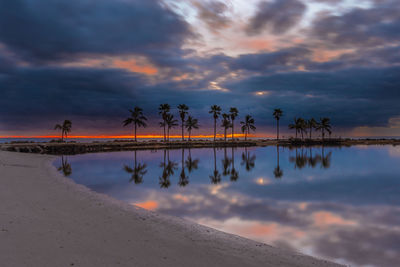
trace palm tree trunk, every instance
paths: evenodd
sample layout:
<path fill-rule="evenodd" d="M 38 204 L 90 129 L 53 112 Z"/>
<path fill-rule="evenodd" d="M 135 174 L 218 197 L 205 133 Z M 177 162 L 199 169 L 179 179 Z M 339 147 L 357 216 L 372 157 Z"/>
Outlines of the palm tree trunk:
<path fill-rule="evenodd" d="M 279 119 L 277 119 L 277 140 L 279 140 Z"/>
<path fill-rule="evenodd" d="M 165 119 L 164 122 L 164 143 L 166 140 L 166 130 Z"/>
<path fill-rule="evenodd" d="M 247 141 L 247 131 L 245 131 L 245 141 Z"/>
<path fill-rule="evenodd" d="M 64 131 L 62 129 L 62 136 L 61 140 L 63 143 L 64 139 Z"/>
<path fill-rule="evenodd" d="M 191 130 L 188 130 L 189 136 L 189 141 L 191 141 Z"/>
<path fill-rule="evenodd" d="M 216 124 L 217 122 L 215 118 L 214 119 L 214 143 L 216 140 Z"/>
<path fill-rule="evenodd" d="M 135 122 L 135 130 L 134 128 L 135 134 L 134 132 L 135 136 L 135 142 L 137 142 L 137 125 Z"/>
<path fill-rule="evenodd" d="M 168 126 L 167 131 L 167 140 L 169 143 L 169 135 L 170 137 L 169 133 L 170 129 Z"/>
<path fill-rule="evenodd" d="M 224 128 L 224 140 L 226 143 L 227 134 L 227 130 L 228 129 Z"/>
<path fill-rule="evenodd" d="M 234 120 L 232 120 L 232 142 L 234 139 Z"/>
<path fill-rule="evenodd" d="M 182 119 L 182 127 L 181 125 L 182 129 L 182 141 L 184 141 L 184 122 Z"/>

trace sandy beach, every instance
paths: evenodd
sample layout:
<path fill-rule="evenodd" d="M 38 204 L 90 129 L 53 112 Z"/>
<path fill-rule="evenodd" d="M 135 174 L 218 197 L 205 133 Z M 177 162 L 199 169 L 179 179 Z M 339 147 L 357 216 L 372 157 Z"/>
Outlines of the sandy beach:
<path fill-rule="evenodd" d="M 14 267 L 27 266 L 83 266 L 87 267 L 112 266 L 321 266 L 340 266 L 333 263 L 278 248 L 219 231 L 178 218 L 159 214 L 130 205 L 91 191 L 83 186 L 75 184 L 72 180 L 62 177 L 52 165 L 53 156 L 10 152 L 0 152 L 0 261 L 2 266 Z"/>

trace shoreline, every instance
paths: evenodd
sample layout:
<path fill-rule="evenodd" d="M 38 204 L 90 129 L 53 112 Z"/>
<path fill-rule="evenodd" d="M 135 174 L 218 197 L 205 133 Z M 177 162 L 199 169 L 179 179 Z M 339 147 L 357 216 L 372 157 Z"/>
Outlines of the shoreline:
<path fill-rule="evenodd" d="M 0 152 L 0 167 L 2 171 L 0 191 L 0 210 L 1 228 L 0 248 L 2 252 L 0 259 L 5 266 L 100 266 L 252 266 L 341 266 L 338 264 L 318 259 L 295 252 L 277 248 L 241 237 L 226 233 L 179 218 L 160 214 L 140 208 L 92 191 L 83 185 L 79 185 L 59 174 L 52 164 L 55 156 L 22 153 Z"/>
<path fill-rule="evenodd" d="M 149 150 L 183 148 L 202 148 L 225 147 L 254 147 L 277 146 L 288 147 L 311 146 L 334 146 L 338 147 L 342 146 L 367 145 L 391 145 L 395 146 L 400 145 L 400 139 L 327 139 L 323 140 L 319 139 L 283 139 L 279 140 L 273 139 L 260 139 L 238 140 L 231 140 L 223 141 L 219 140 L 215 141 L 203 140 L 181 141 L 176 141 L 164 142 L 155 140 L 134 142 L 135 141 L 118 141 L 118 140 L 103 142 L 96 141 L 89 143 L 65 142 L 50 142 L 46 143 L 28 142 L 16 142 L 0 144 L 0 150 L 7 151 L 56 155 L 67 154 L 65 155 L 99 152 L 128 151 L 135 150 Z"/>

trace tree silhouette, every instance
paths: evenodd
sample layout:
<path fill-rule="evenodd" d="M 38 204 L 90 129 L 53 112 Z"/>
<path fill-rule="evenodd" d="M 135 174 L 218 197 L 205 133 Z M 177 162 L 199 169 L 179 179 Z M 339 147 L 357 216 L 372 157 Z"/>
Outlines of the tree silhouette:
<path fill-rule="evenodd" d="M 61 130 L 61 141 L 64 141 L 64 135 L 66 139 L 69 132 L 71 132 L 72 124 L 73 123 L 69 120 L 65 120 L 62 125 L 58 124 L 56 124 L 54 129 L 57 130 Z"/>
<path fill-rule="evenodd" d="M 161 123 L 160 121 L 160 126 L 163 127 L 164 131 L 164 143 L 166 140 L 166 127 L 167 125 L 166 120 L 168 113 L 169 115 L 170 109 L 170 105 L 168 104 L 160 104 L 159 109 L 159 113 L 161 116 L 163 121 Z"/>
<path fill-rule="evenodd" d="M 170 129 L 176 127 L 174 126 L 178 126 L 178 122 L 174 117 L 172 114 L 167 114 L 165 118 L 165 122 L 167 126 L 167 139 L 169 142 L 170 133 Z"/>
<path fill-rule="evenodd" d="M 307 126 L 309 130 L 309 137 L 311 141 L 312 138 L 312 129 L 317 127 L 317 123 L 315 119 L 313 118 L 309 119 L 307 122 Z"/>
<path fill-rule="evenodd" d="M 221 113 L 221 107 L 216 105 L 212 105 L 210 109 L 209 114 L 213 114 L 214 122 L 214 142 L 216 139 L 216 128 L 217 120 L 218 118 Z"/>
<path fill-rule="evenodd" d="M 198 121 L 199 120 L 195 119 L 191 116 L 190 115 L 185 123 L 185 127 L 187 128 L 189 136 L 188 137 L 189 142 L 191 139 L 191 133 L 192 129 L 197 129 L 199 128 Z"/>
<path fill-rule="evenodd" d="M 188 113 L 189 108 L 188 106 L 184 104 L 179 104 L 181 105 L 178 105 L 179 114 L 181 119 L 181 123 L 182 137 L 182 141 L 184 141 L 184 132 L 185 120 L 186 116 Z"/>
<path fill-rule="evenodd" d="M 134 124 L 134 133 L 135 143 L 137 140 L 137 127 L 143 127 L 143 128 L 147 127 L 146 120 L 147 122 L 147 118 L 143 115 L 143 110 L 139 107 L 135 106 L 134 109 L 134 110 L 129 109 L 130 114 L 131 113 L 130 117 L 125 120 L 124 119 L 123 125 L 126 126 L 132 123 Z"/>
<path fill-rule="evenodd" d="M 325 131 L 329 133 L 329 136 L 332 132 L 331 130 L 330 119 L 326 117 L 322 118 L 320 118 L 320 120 L 317 125 L 317 130 L 320 130 L 322 134 L 322 140 L 324 140 L 325 135 Z"/>
<path fill-rule="evenodd" d="M 279 108 L 275 109 L 274 110 L 273 115 L 277 122 L 277 140 L 279 140 L 279 123 L 280 119 L 283 114 L 283 111 Z"/>
<path fill-rule="evenodd" d="M 237 108 L 235 107 L 231 107 L 229 112 L 230 112 L 231 125 L 232 129 L 232 142 L 234 139 L 234 121 L 237 116 L 238 116 L 238 112 L 239 113 Z"/>
<path fill-rule="evenodd" d="M 240 122 L 241 126 L 242 125 L 241 129 L 242 131 L 245 135 L 245 140 L 247 140 L 247 136 L 250 132 L 250 130 L 255 131 L 256 129 L 256 127 L 254 125 L 255 121 L 254 120 L 250 115 L 246 115 L 245 120 Z"/>
<path fill-rule="evenodd" d="M 224 113 L 223 112 L 222 117 L 223 117 L 221 126 L 224 128 L 224 139 L 226 142 L 227 134 L 227 129 L 228 129 L 233 126 L 232 125 L 230 120 L 230 116 L 228 114 Z"/>
<path fill-rule="evenodd" d="M 140 184 L 143 182 L 143 178 L 144 176 L 147 172 L 146 167 L 147 169 L 147 165 L 145 164 L 140 164 L 142 163 L 137 164 L 136 155 L 137 157 L 137 152 L 135 149 L 134 154 L 134 167 L 133 169 L 131 168 L 127 165 L 124 166 L 124 170 L 128 173 L 132 174 L 131 178 L 129 182 L 135 181 L 133 182 L 136 184 Z"/>
<path fill-rule="evenodd" d="M 220 183 L 221 181 L 221 175 L 217 169 L 216 162 L 216 149 L 215 147 L 213 148 L 214 154 L 214 169 L 213 174 L 209 176 L 211 180 L 211 183 L 216 184 Z"/>

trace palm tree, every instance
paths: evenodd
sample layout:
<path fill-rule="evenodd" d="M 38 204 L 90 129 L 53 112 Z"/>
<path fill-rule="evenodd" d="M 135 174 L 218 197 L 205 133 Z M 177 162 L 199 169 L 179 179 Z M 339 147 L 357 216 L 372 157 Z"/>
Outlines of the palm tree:
<path fill-rule="evenodd" d="M 302 138 L 303 140 L 304 138 L 304 133 L 307 134 L 307 125 L 306 121 L 302 118 L 299 118 L 297 123 L 299 124 L 297 126 L 301 134 Z"/>
<path fill-rule="evenodd" d="M 182 187 L 186 186 L 189 182 L 188 175 L 187 177 L 185 173 L 184 156 L 184 148 L 182 148 L 181 163 L 181 169 L 180 178 L 178 184 L 178 185 Z"/>
<path fill-rule="evenodd" d="M 232 142 L 234 139 L 234 121 L 237 116 L 238 116 L 238 112 L 239 113 L 237 108 L 233 107 L 231 107 L 229 113 L 230 111 L 231 124 L 232 124 L 231 128 L 232 126 Z"/>
<path fill-rule="evenodd" d="M 235 160 L 234 151 L 234 147 L 231 148 L 232 160 L 231 158 L 232 164 L 230 180 L 233 181 L 237 181 L 239 177 L 239 174 L 235 168 L 235 163 L 234 158 Z"/>
<path fill-rule="evenodd" d="M 283 175 L 283 171 L 280 167 L 279 160 L 279 145 L 277 145 L 277 164 L 276 168 L 275 168 L 273 173 L 274 173 L 275 178 L 281 178 Z"/>
<path fill-rule="evenodd" d="M 167 139 L 169 142 L 170 130 L 170 129 L 176 126 L 178 126 L 178 122 L 174 117 L 173 115 L 168 113 L 165 118 L 165 123 L 167 127 Z"/>
<path fill-rule="evenodd" d="M 129 109 L 130 114 L 131 113 L 130 117 L 125 120 L 124 119 L 123 125 L 126 126 L 132 123 L 134 124 L 134 129 L 135 143 L 137 140 L 137 127 L 143 127 L 143 128 L 147 127 L 146 120 L 147 122 L 147 118 L 143 115 L 143 110 L 139 107 L 135 106 L 134 109 L 134 110 Z"/>
<path fill-rule="evenodd" d="M 322 134 L 322 140 L 324 140 L 325 135 L 325 131 L 327 131 L 330 135 L 332 132 L 331 130 L 330 119 L 326 117 L 322 118 L 320 118 L 320 121 L 317 126 L 317 130 L 320 130 Z"/>
<path fill-rule="evenodd" d="M 294 122 L 288 126 L 290 130 L 291 129 L 294 129 L 295 131 L 295 139 L 297 139 L 298 130 L 298 126 L 297 119 L 295 116 L 294 121 Z"/>
<path fill-rule="evenodd" d="M 56 124 L 54 129 L 57 130 L 61 130 L 61 140 L 63 143 L 64 139 L 64 135 L 66 139 L 67 137 L 67 135 L 70 131 L 71 133 L 72 123 L 70 120 L 65 120 L 62 125 L 58 124 Z"/>
<path fill-rule="evenodd" d="M 189 136 L 188 137 L 189 142 L 191 139 L 191 133 L 192 129 L 197 129 L 199 128 L 198 121 L 199 120 L 195 119 L 191 116 L 189 116 L 185 124 L 186 129 L 187 128 Z"/>
<path fill-rule="evenodd" d="M 160 104 L 159 109 L 159 113 L 162 117 L 163 122 L 160 122 L 160 126 L 164 128 L 164 141 L 166 141 L 166 125 L 167 127 L 166 120 L 167 114 L 169 114 L 170 110 L 170 105 L 168 104 Z"/>
<path fill-rule="evenodd" d="M 216 105 L 212 105 L 210 109 L 209 114 L 213 114 L 214 122 L 214 142 L 216 139 L 216 128 L 217 120 L 218 118 L 221 113 L 221 107 Z"/>
<path fill-rule="evenodd" d="M 279 140 L 279 122 L 280 118 L 283 114 L 283 111 L 279 108 L 275 109 L 274 110 L 273 115 L 277 122 L 277 140 Z"/>
<path fill-rule="evenodd" d="M 143 178 L 144 176 L 147 172 L 146 167 L 147 169 L 147 165 L 145 164 L 140 164 L 142 163 L 137 164 L 136 156 L 137 152 L 135 149 L 134 154 L 134 167 L 133 169 L 126 165 L 124 166 L 124 170 L 128 173 L 132 174 L 131 178 L 129 182 L 134 181 L 135 184 L 139 184 L 143 182 Z"/>
<path fill-rule="evenodd" d="M 185 118 L 188 113 L 189 108 L 188 106 L 184 104 L 179 104 L 181 105 L 178 105 L 179 114 L 181 119 L 182 138 L 182 141 L 184 141 L 184 128 Z"/>
<path fill-rule="evenodd" d="M 224 139 L 226 142 L 227 134 L 227 129 L 228 129 L 233 126 L 232 125 L 230 120 L 230 116 L 228 114 L 224 113 L 223 112 L 222 117 L 223 117 L 221 126 L 224 127 Z"/>
<path fill-rule="evenodd" d="M 213 174 L 209 176 L 211 180 L 211 181 L 213 184 L 217 184 L 220 183 L 221 179 L 221 175 L 217 169 L 216 164 L 216 149 L 217 148 L 213 147 L 214 155 L 214 169 Z"/>
<path fill-rule="evenodd" d="M 307 125 L 309 129 L 309 135 L 310 133 L 309 137 L 311 141 L 312 138 L 312 129 L 317 127 L 317 123 L 315 119 L 313 118 L 312 118 L 307 121 Z"/>
<path fill-rule="evenodd" d="M 242 124 L 241 130 L 245 135 L 245 140 L 247 140 L 247 136 L 250 132 L 250 130 L 256 131 L 256 127 L 254 125 L 255 121 L 253 120 L 255 119 L 251 117 L 253 116 L 247 115 L 246 114 L 245 121 L 241 121 L 240 124 Z"/>

